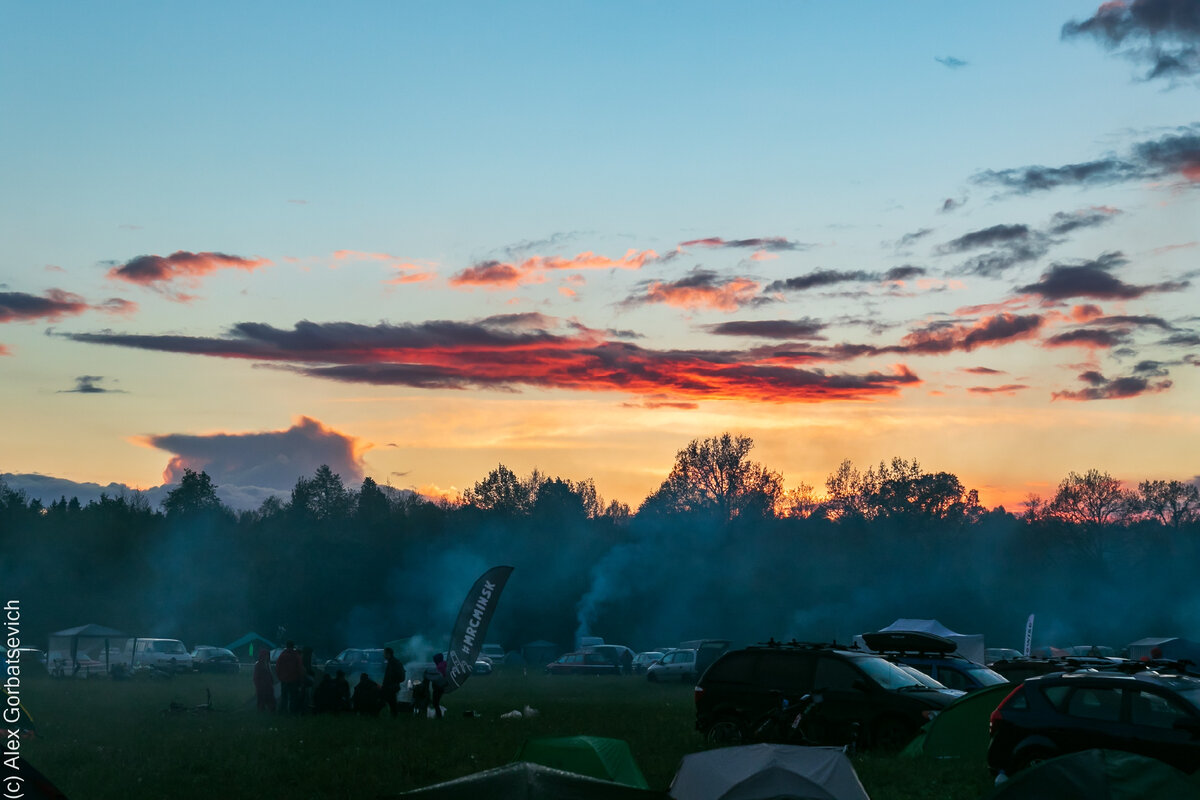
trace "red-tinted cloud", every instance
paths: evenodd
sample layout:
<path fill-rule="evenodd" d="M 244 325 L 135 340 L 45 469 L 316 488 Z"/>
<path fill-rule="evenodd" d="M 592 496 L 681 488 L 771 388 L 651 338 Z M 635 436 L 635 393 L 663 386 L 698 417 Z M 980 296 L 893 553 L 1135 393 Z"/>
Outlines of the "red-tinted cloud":
<path fill-rule="evenodd" d="M 671 402 L 707 399 L 733 399 L 766 402 L 810 402 L 863 399 L 893 395 L 921 380 L 907 368 L 899 365 L 887 372 L 835 373 L 780 362 L 773 351 L 649 350 L 573 323 L 561 323 L 537 314 L 497 316 L 471 323 L 435 321 L 418 324 L 365 326 L 349 323 L 298 323 L 291 331 L 257 323 L 240 323 L 224 338 L 106 334 L 69 334 L 71 340 L 171 352 L 257 360 L 314 377 L 345 382 L 447 389 L 488 388 L 510 390 L 520 386 L 595 391 L 617 391 Z"/>
<path fill-rule="evenodd" d="M 896 351 L 931 354 L 955 351 L 969 351 L 982 346 L 996 346 L 1036 337 L 1045 320 L 1039 315 L 1018 315 L 1003 313 L 977 321 L 974 325 L 942 324 L 915 331 L 905 336 Z"/>
<path fill-rule="evenodd" d="M 142 255 L 109 270 L 108 277 L 150 287 L 162 287 L 180 280 L 190 286 L 196 285 L 201 277 L 222 269 L 236 269 L 251 271 L 272 264 L 269 260 L 262 258 L 247 258 L 215 252 L 199 252 L 178 251 L 168 256 Z M 176 295 L 176 299 L 185 299 L 186 295 Z"/>
<path fill-rule="evenodd" d="M 1008 384 L 1003 386 L 993 387 L 976 386 L 967 388 L 968 393 L 983 395 L 998 394 L 1014 395 L 1018 392 L 1031 388 L 1027 385 L 1023 384 Z"/>
<path fill-rule="evenodd" d="M 517 286 L 544 282 L 547 273 L 568 270 L 618 269 L 638 270 L 647 262 L 659 258 L 654 250 L 637 251 L 630 248 L 625 255 L 617 259 L 601 256 L 589 251 L 581 253 L 572 258 L 557 256 L 534 256 L 517 263 L 496 261 L 487 261 L 476 264 L 457 273 L 449 278 L 449 284 L 455 287 L 500 289 L 513 288 Z"/>
<path fill-rule="evenodd" d="M 1045 339 L 1042 346 L 1050 348 L 1071 346 L 1092 349 L 1110 349 L 1124 343 L 1128 340 L 1128 334 L 1120 330 L 1093 328 L 1083 328 L 1054 335 Z"/>
<path fill-rule="evenodd" d="M 57 289 L 46 290 L 43 297 L 20 292 L 0 292 L 0 323 L 41 319 L 49 321 L 56 321 L 67 316 L 79 315 L 94 308 L 78 295 Z"/>
<path fill-rule="evenodd" d="M 699 271 L 691 276 L 674 282 L 652 282 L 640 300 L 645 303 L 658 303 L 685 309 L 709 309 L 723 311 L 734 311 L 755 301 L 759 294 L 760 283 L 747 278 L 737 277 L 726 280 L 716 279 L 710 272 L 700 276 Z"/>

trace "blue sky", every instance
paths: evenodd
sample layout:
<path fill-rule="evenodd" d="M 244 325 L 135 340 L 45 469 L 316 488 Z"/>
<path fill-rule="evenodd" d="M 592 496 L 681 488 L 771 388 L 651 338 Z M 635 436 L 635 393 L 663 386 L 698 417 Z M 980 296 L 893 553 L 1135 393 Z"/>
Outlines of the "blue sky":
<path fill-rule="evenodd" d="M 691 439 L 730 430 L 754 436 L 763 463 L 817 488 L 844 457 L 864 465 L 899 455 L 956 474 L 996 502 L 1049 491 L 1069 470 L 1106 469 L 1128 481 L 1196 475 L 1197 243 L 1197 2 L 1146 0 L 1102 11 L 1095 3 L 919 4 L 754 3 L 436 4 L 8 4 L 0 30 L 0 299 L 0 408 L 26 424 L 7 434 L 0 471 L 152 487 L 187 466 L 209 469 L 218 484 L 237 485 L 249 442 L 278 441 L 276 489 L 290 485 L 318 454 L 292 450 L 307 418 L 350 445 L 340 472 L 438 494 L 468 487 L 495 464 L 595 480 L 602 493 L 636 505 L 665 475 L 676 451 Z M 424 350 L 382 356 L 357 339 L 353 356 L 228 348 L 239 322 L 287 332 L 304 321 L 330 336 L 449 335 L 433 321 L 510 338 L 487 358 L 422 338 Z M 568 375 L 499 370 L 517 330 L 582 358 Z M 801 338 L 727 333 L 726 322 L 808 323 Z M 1032 167 L 1065 176 L 1072 165 L 1093 165 L 1092 177 L 1032 189 Z M 225 450 L 165 450 L 166 437 L 207 437 Z M 364 362 L 404 367 L 405 377 L 347 376 Z M 704 363 L 705 380 L 675 378 L 682 352 Z M 1051 288 L 1084 270 L 1109 284 Z M 152 264 L 163 270 L 153 280 L 126 267 Z M 1149 79 L 1165 53 L 1177 66 Z"/>

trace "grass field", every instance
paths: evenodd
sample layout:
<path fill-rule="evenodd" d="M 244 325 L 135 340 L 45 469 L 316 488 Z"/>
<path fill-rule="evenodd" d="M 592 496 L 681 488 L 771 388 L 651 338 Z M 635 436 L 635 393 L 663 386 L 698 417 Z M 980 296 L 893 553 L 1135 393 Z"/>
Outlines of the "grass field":
<path fill-rule="evenodd" d="M 474 678 L 443 701 L 449 712 L 444 720 L 312 716 L 292 717 L 256 712 L 250 675 L 187 675 L 168 680 L 136 681 L 25 679 L 20 694 L 36 723 L 38 736 L 25 741 L 21 752 L 74 800 L 157 798 L 267 797 L 282 792 L 291 798 L 376 798 L 509 763 L 527 737 L 589 734 L 626 739 L 651 788 L 666 789 L 683 755 L 706 748 L 694 725 L 691 685 L 659 685 L 637 678 L 552 677 L 513 670 Z M 855 767 L 872 800 L 977 800 L 989 791 L 991 783 L 984 765 L 865 755 L 855 757 Z M 211 690 L 214 712 L 169 712 L 172 701 L 192 708 L 206 701 L 206 689 Z M 532 718 L 504 720 L 499 715 L 529 705 L 540 712 Z M 463 711 L 478 711 L 478 717 L 464 718 Z"/>

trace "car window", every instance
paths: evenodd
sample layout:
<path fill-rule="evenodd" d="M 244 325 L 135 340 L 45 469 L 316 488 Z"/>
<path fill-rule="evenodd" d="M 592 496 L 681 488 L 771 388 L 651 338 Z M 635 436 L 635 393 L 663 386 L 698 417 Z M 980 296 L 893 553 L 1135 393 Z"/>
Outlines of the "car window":
<path fill-rule="evenodd" d="M 1143 689 L 1131 691 L 1130 721 L 1134 724 L 1158 728 L 1172 728 L 1177 720 L 1183 719 L 1189 716 L 1182 708 L 1178 707 L 1165 696 Z"/>
<path fill-rule="evenodd" d="M 662 658 L 662 662 L 664 665 L 674 663 L 676 657 L 676 653 L 670 653 Z"/>
<path fill-rule="evenodd" d="M 1067 702 L 1066 713 L 1071 716 L 1088 719 L 1116 722 L 1120 720 L 1121 694 L 1119 688 L 1081 686 L 1075 688 L 1070 694 Z"/>
<path fill-rule="evenodd" d="M 908 687 L 920 687 L 921 683 L 914 677 L 882 658 L 876 657 L 859 657 L 854 659 L 855 665 L 865 672 L 877 683 L 885 689 L 893 690 Z"/>
<path fill-rule="evenodd" d="M 1063 685 L 1046 687 L 1042 691 L 1043 694 L 1050 703 L 1059 711 L 1066 711 L 1066 699 L 1070 692 L 1071 687 Z"/>
<path fill-rule="evenodd" d="M 972 688 L 973 684 L 967 676 L 955 670 L 943 667 L 939 667 L 936 676 L 939 681 L 949 688 L 963 690 L 967 690 Z"/>
<path fill-rule="evenodd" d="M 694 652 L 690 651 L 686 651 L 678 654 L 677 662 L 684 663 L 689 663 L 694 662 L 695 658 Z"/>
<path fill-rule="evenodd" d="M 832 657 L 821 657 L 817 662 L 813 684 L 815 691 L 835 690 L 849 690 L 853 688 L 855 683 L 863 680 L 862 674 L 848 663 Z"/>
<path fill-rule="evenodd" d="M 752 679 L 757 665 L 758 655 L 747 650 L 726 655 L 713 664 L 706 674 L 706 679 L 712 681 L 721 681 L 748 682 Z M 666 655 L 662 658 L 665 662 Z"/>
<path fill-rule="evenodd" d="M 972 677 L 979 686 L 987 686 L 996 685 L 1008 682 L 1006 678 L 988 667 L 974 666 L 963 670 Z"/>

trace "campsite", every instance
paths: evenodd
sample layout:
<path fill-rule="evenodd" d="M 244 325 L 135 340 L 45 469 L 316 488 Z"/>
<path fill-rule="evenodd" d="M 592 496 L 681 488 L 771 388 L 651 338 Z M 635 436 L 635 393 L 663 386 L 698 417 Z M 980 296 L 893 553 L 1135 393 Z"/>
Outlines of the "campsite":
<path fill-rule="evenodd" d="M 23 755 L 57 784 L 67 797 L 96 799 L 136 797 L 211 798 L 218 789 L 245 797 L 284 792 L 300 797 L 389 796 L 510 764 L 530 738 L 587 735 L 624 740 L 651 790 L 666 790 L 684 756 L 710 749 L 694 727 L 693 687 L 683 684 L 655 684 L 638 677 L 549 677 L 536 670 L 498 670 L 496 674 L 472 680 L 447 698 L 444 720 L 290 716 L 256 712 L 249 675 L 194 674 L 159 680 L 59 680 L 43 677 L 25 682 L 23 699 L 35 719 L 38 733 L 23 744 Z M 976 800 L 991 791 L 991 779 L 983 763 L 864 754 L 853 758 L 854 767 L 871 800 L 931 798 Z M 527 707 L 537 710 L 536 715 L 502 720 L 501 715 Z M 211 689 L 212 710 L 197 710 L 205 701 Z"/>

